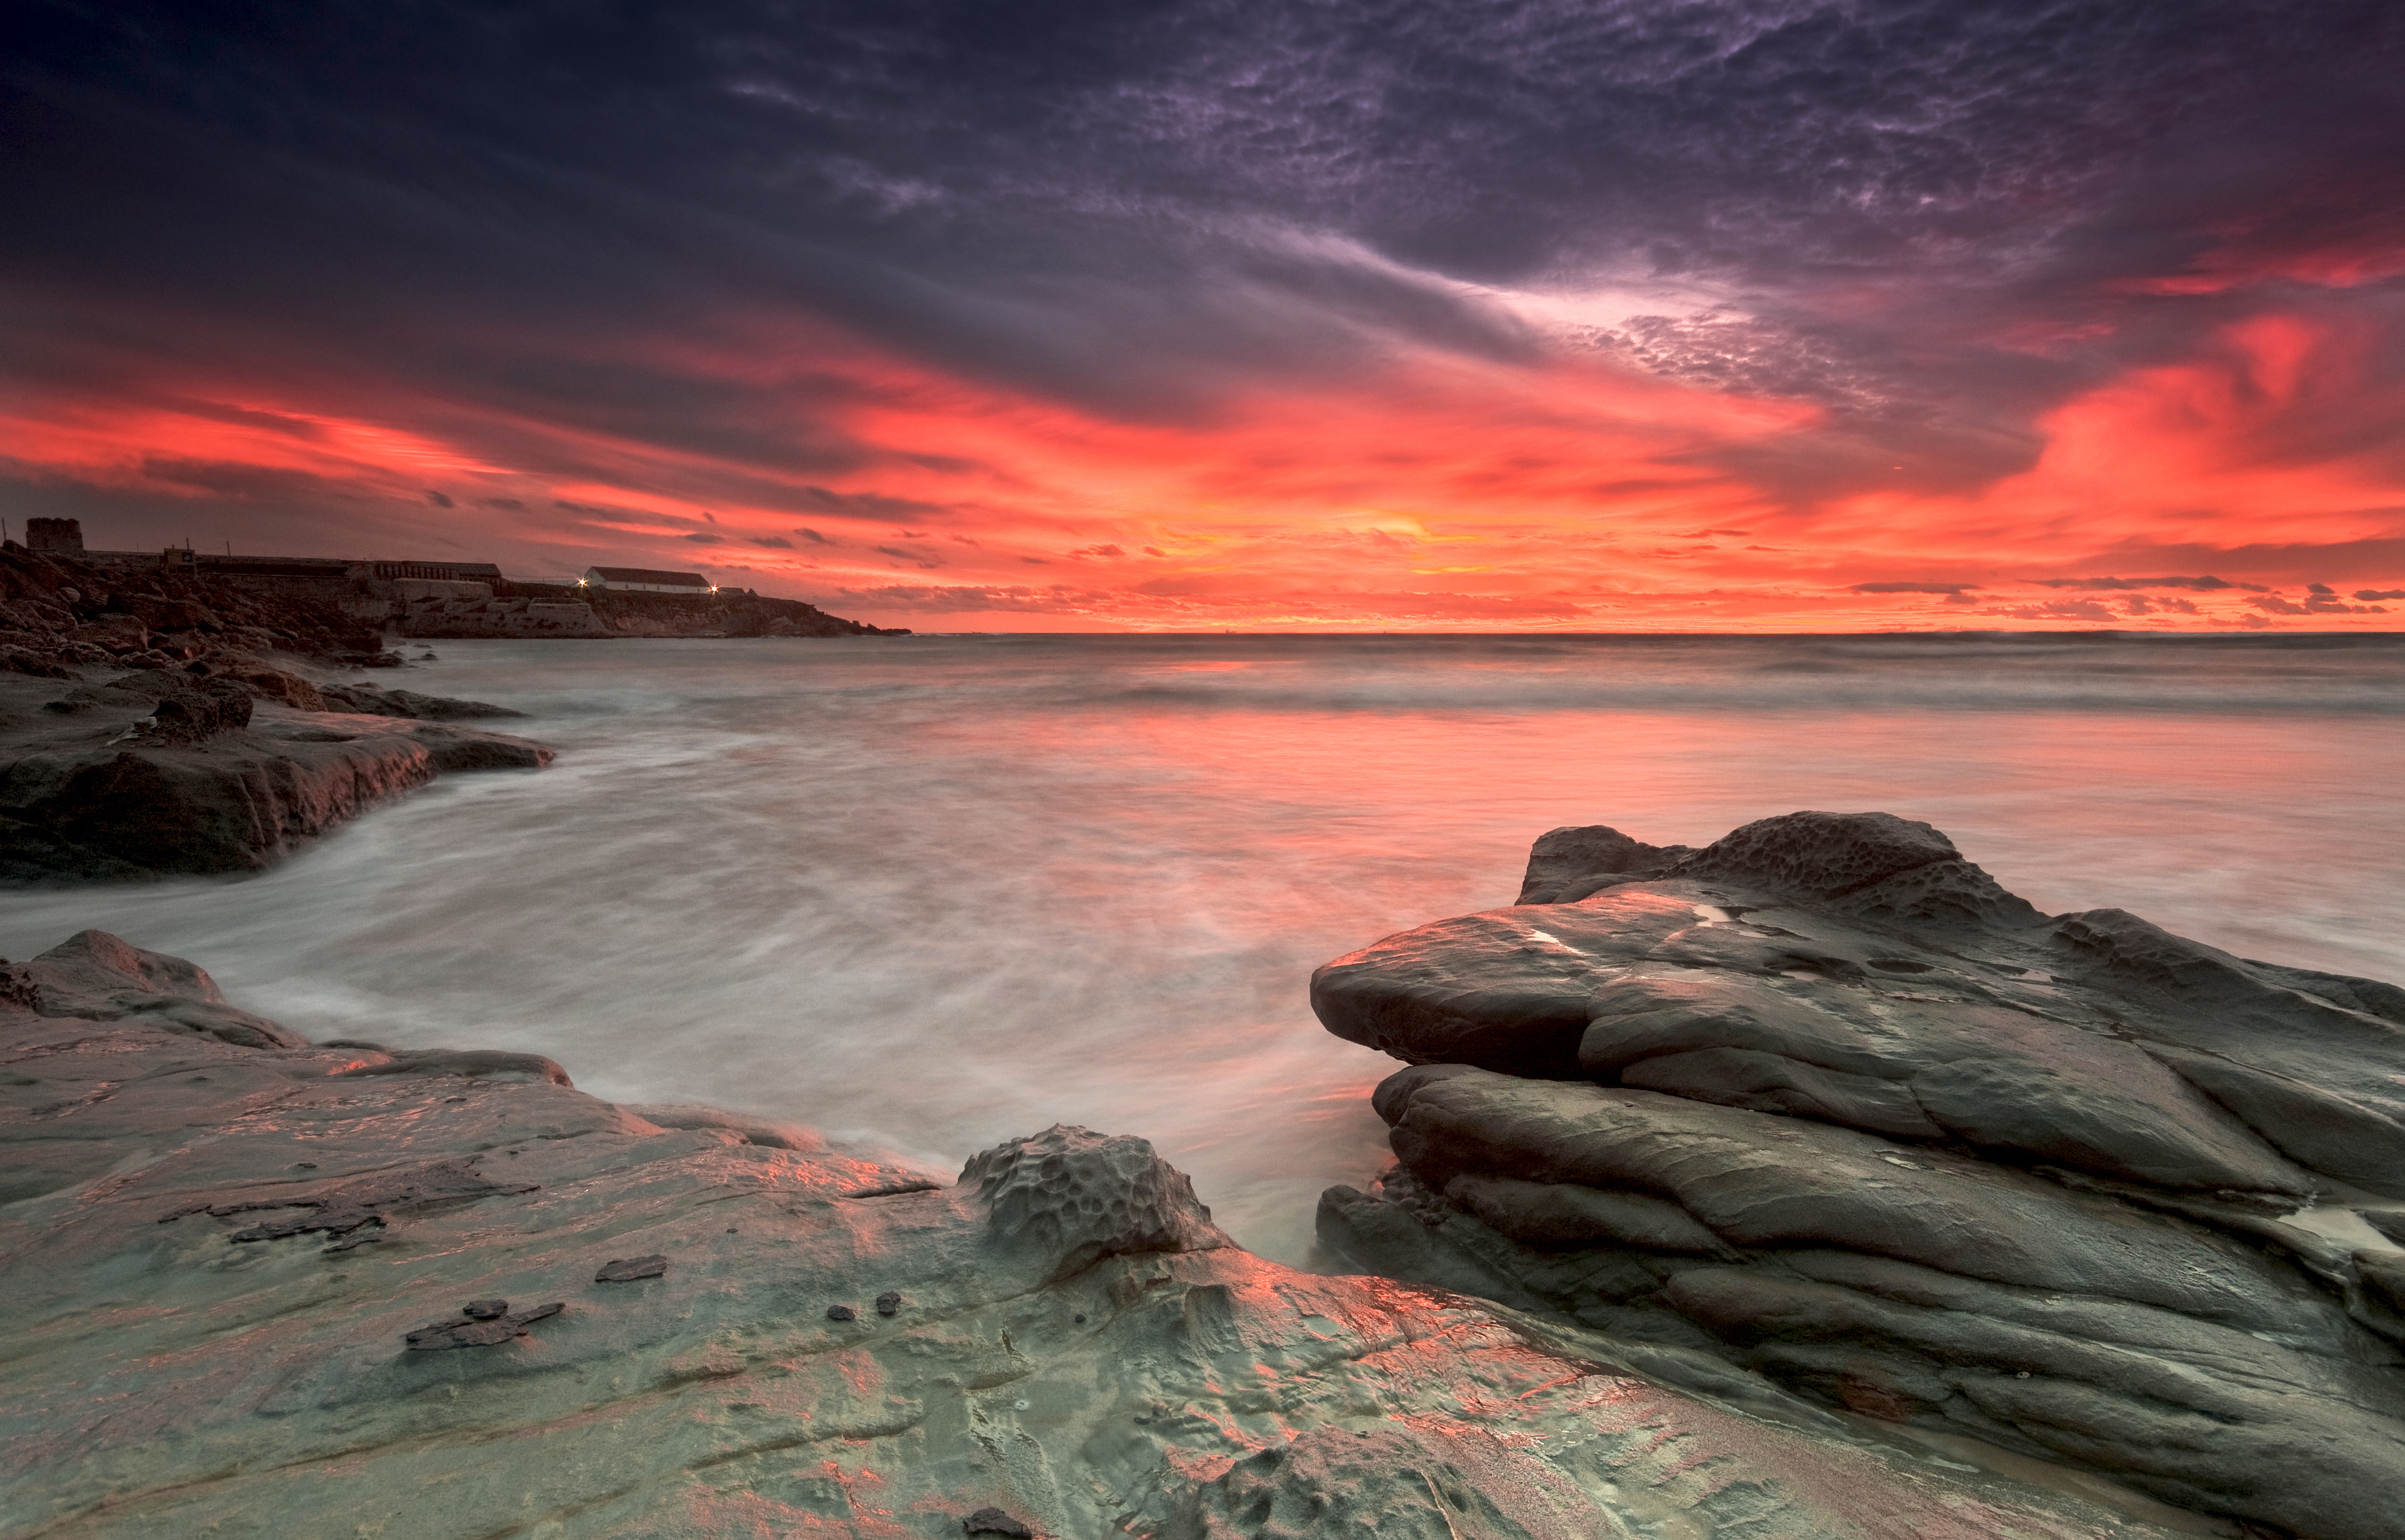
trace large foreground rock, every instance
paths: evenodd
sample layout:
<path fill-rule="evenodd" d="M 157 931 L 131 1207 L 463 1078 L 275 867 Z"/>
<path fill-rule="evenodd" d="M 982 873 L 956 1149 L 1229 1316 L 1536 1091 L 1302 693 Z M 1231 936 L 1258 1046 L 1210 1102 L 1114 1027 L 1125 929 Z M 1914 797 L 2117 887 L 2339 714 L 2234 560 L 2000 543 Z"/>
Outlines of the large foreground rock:
<path fill-rule="evenodd" d="M 1321 1236 L 1364 1266 L 1723 1357 L 1833 1406 L 2109 1472 L 2172 1502 L 2332 1540 L 2405 1535 L 2405 990 L 2232 957 L 2112 910 L 2049 918 L 2003 890 L 1933 827 L 1881 814 L 1798 813 L 1758 823 L 1670 862 L 1609 830 L 1556 831 L 1538 844 L 1529 889 L 1590 897 L 1501 909 L 1396 935 L 1320 969 L 1312 998 L 1330 1031 L 1412 1062 L 1376 1093 L 1399 1165 L 1370 1193 L 1336 1188 L 1322 1200 Z"/>
<path fill-rule="evenodd" d="M 451 771 L 541 768 L 554 751 L 528 740 L 435 719 L 445 709 L 478 705 L 394 691 L 401 715 L 296 708 L 239 673 L 202 678 L 156 668 L 113 676 L 95 670 L 87 682 L 0 676 L 0 881 L 63 882 L 255 871 L 264 869 L 375 804 Z M 322 692 L 274 671 L 260 671 L 285 696 L 321 708 Z M 382 704 L 384 692 L 352 691 L 361 702 Z"/>
<path fill-rule="evenodd" d="M 825 1148 L 790 1127 L 690 1108 L 658 1109 L 673 1128 L 575 1091 L 557 1066 L 531 1055 L 316 1044 L 225 1006 L 200 969 L 91 931 L 0 978 L 0 1164 L 13 1184 L 0 1208 L 7 1395 L 0 1400 L 0 1535 L 53 1540 L 381 1535 L 386 1540 L 769 1535 L 1381 1536 L 1388 1540 L 1552 1540 L 1618 1535 L 2072 1540 L 2074 1536 L 2168 1534 L 2101 1487 L 2091 1500 L 1879 1437 L 1712 1360 L 1380 1279 L 1310 1278 L 1231 1247 L 1182 1178 L 1140 1140 L 1060 1127 L 977 1155 L 956 1184 Z M 1700 1395 L 1665 1390 L 1631 1371 L 1638 1363 L 1707 1386 Z"/>

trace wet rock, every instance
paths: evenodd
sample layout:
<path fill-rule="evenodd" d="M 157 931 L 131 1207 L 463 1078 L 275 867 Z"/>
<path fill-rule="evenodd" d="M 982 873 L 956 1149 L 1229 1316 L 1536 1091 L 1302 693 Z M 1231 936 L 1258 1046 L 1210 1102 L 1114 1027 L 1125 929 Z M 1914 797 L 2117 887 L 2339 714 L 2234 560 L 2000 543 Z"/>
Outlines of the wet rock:
<path fill-rule="evenodd" d="M 549 747 L 465 723 L 326 714 L 294 709 L 324 704 L 303 682 L 268 688 L 284 675 L 243 653 L 211 652 L 204 677 L 179 667 L 137 670 L 61 694 L 54 685 L 0 671 L 0 882 L 54 883 L 262 870 L 375 804 L 444 773 L 542 767 L 555 756 Z"/>
<path fill-rule="evenodd" d="M 1568 1493 L 1561 1476 L 1490 1439 L 1435 1441 L 1403 1429 L 1347 1430 L 1323 1427 L 1287 1444 L 1259 1450 L 1196 1490 L 1177 1522 L 1161 1531 L 1161 1540 L 1234 1540 L 1240 1536 L 1372 1536 L 1385 1540 L 1525 1540 L 1553 1534 Z"/>
<path fill-rule="evenodd" d="M 565 1304 L 552 1303 L 515 1313 L 486 1317 L 463 1312 L 461 1319 L 438 1323 L 408 1333 L 403 1339 L 409 1350 L 429 1351 L 499 1345 L 525 1334 L 528 1325 L 562 1312 Z"/>
<path fill-rule="evenodd" d="M 1517 904 L 1551 904 L 1575 901 L 1610 885 L 1658 876 L 1692 852 L 1682 846 L 1651 847 L 1606 826 L 1559 827 L 1539 837 L 1532 847 Z"/>
<path fill-rule="evenodd" d="M 406 1172 L 383 1174 L 301 1194 L 186 1208 L 162 1217 L 162 1223 L 196 1212 L 222 1218 L 239 1212 L 276 1209 L 303 1209 L 232 1233 L 228 1239 L 237 1243 L 257 1242 L 320 1232 L 341 1239 L 334 1250 L 347 1250 L 362 1241 L 349 1238 L 367 1225 L 388 1226 L 392 1215 L 433 1205 L 537 1191 L 536 1184 L 494 1182 L 463 1162 L 445 1162 Z"/>
<path fill-rule="evenodd" d="M 1101 1135 L 1081 1127 L 1057 1125 L 1041 1135 L 1007 1143 L 974 1157 L 962 1171 L 961 1185 L 974 1187 L 988 1208 L 990 1235 L 1002 1246 L 1050 1258 L 1049 1278 L 1064 1279 L 1106 1256 L 1155 1251 L 1188 1251 L 1231 1244 L 1196 1197 L 1189 1180 L 1157 1157 L 1147 1140 Z"/>
<path fill-rule="evenodd" d="M 2355 1254 L 2360 1279 L 2366 1290 L 2393 1313 L 2405 1317 L 2405 1255 L 2392 1250 L 2360 1251 Z"/>
<path fill-rule="evenodd" d="M 203 1036 L 238 1047 L 292 1049 L 305 1047 L 305 1039 L 273 1022 L 231 1006 L 205 971 L 187 960 L 140 949 L 107 932 L 85 929 L 23 965 L 28 982 L 39 991 L 43 1010 L 48 1015 L 102 1022 L 138 1020 L 166 1030 Z"/>
<path fill-rule="evenodd" d="M 667 1269 L 668 1260 L 665 1254 L 655 1253 L 633 1258 L 611 1260 L 598 1271 L 594 1279 L 596 1283 L 628 1281 L 663 1277 Z"/>
<path fill-rule="evenodd" d="M 628 1111 L 666 1129 L 719 1129 L 735 1135 L 744 1142 L 760 1147 L 812 1151 L 825 1150 L 825 1140 L 815 1131 L 793 1123 L 745 1115 L 692 1104 L 624 1104 Z"/>
<path fill-rule="evenodd" d="M 371 1078 L 400 1075 L 456 1076 L 474 1079 L 531 1080 L 573 1088 L 566 1071 L 555 1061 L 541 1055 L 485 1050 L 391 1050 L 382 1062 L 365 1064 L 341 1071 L 342 1078 Z"/>
<path fill-rule="evenodd" d="M 238 732 L 248 727 L 252 714 L 252 699 L 248 692 L 232 682 L 212 680 L 161 699 L 150 719 L 155 736 L 162 742 L 173 744 L 201 743 L 228 733 Z"/>
<path fill-rule="evenodd" d="M 0 1009 L 32 1013 L 40 1010 L 40 989 L 31 971 L 22 965 L 11 964 L 0 957 Z"/>
<path fill-rule="evenodd" d="M 321 685 L 321 693 L 331 709 L 373 715 L 440 721 L 521 717 L 527 713 L 485 702 L 428 695 L 404 689 L 386 689 L 362 684 Z"/>
<path fill-rule="evenodd" d="M 0 668 L 14 673 L 35 678 L 59 679 L 73 679 L 77 675 L 57 657 L 46 649 L 38 651 L 21 647 L 0 648 Z"/>
<path fill-rule="evenodd" d="M 321 712 L 330 709 L 326 697 L 316 685 L 286 671 L 261 665 L 235 669 L 231 675 L 260 699 L 271 700 L 300 711 Z"/>
<path fill-rule="evenodd" d="M 1874 1419 L 1915 1423 L 2109 1473 L 2174 1504 L 2331 1540 L 2394 1540 L 2378 1495 L 2405 1455 L 2405 1323 L 2396 1309 L 2405 1246 L 2405 1208 L 2378 1201 L 2405 1184 L 2405 996 L 2388 985 L 2236 959 L 2112 910 L 2052 919 L 2001 890 L 1929 826 L 1878 814 L 1797 813 L 1748 826 L 1653 877 L 1606 885 L 1579 900 L 1498 910 L 1391 937 L 1320 970 L 1313 997 L 1330 1031 L 1408 1061 L 1372 1097 L 1401 1166 L 1371 1192 L 1331 1188 L 1319 1208 L 1322 1240 L 1367 1267 L 1659 1342 Z"/>

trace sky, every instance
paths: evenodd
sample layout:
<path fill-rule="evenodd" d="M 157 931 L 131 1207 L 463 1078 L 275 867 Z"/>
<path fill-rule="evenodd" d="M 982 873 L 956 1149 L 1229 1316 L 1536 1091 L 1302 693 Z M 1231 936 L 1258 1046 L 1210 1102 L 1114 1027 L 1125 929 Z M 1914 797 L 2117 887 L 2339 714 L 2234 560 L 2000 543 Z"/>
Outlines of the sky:
<path fill-rule="evenodd" d="M 19 2 L 0 31 L 0 517 L 77 516 L 93 547 L 481 559 L 532 579 L 608 564 L 667 567 L 919 630 L 2395 629 L 2405 617 L 2405 7 L 2392 3 L 1899 0 L 1017 0 L 211 4 Z"/>

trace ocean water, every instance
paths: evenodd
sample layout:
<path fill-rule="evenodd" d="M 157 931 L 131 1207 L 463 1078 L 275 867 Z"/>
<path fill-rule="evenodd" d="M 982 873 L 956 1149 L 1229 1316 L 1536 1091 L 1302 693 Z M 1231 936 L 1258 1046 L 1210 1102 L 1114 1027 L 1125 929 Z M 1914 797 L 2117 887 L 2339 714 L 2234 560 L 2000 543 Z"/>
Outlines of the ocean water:
<path fill-rule="evenodd" d="M 21 958 L 90 925 L 202 963 L 237 1001 L 315 1037 L 530 1050 L 563 1061 L 581 1087 L 618 1100 L 707 1102 L 802 1123 L 949 1174 L 979 1148 L 1060 1122 L 1146 1136 L 1187 1172 L 1238 1239 L 1273 1258 L 1309 1264 L 1312 1204 L 1329 1182 L 1364 1180 L 1385 1157 L 1368 1091 L 1394 1065 L 1322 1032 L 1305 1003 L 1313 967 L 1400 927 L 1511 901 L 1530 840 L 1558 824 L 1609 823 L 1649 841 L 1702 843 L 1748 820 L 1798 809 L 1883 810 L 1933 822 L 2010 887 L 2049 911 L 2117 906 L 2244 955 L 2405 981 L 2405 639 L 1094 637 L 988 636 L 794 641 L 432 643 L 440 659 L 376 682 L 512 704 L 562 756 L 549 771 L 455 777 L 372 814 L 262 878 L 0 895 L 0 953 Z"/>

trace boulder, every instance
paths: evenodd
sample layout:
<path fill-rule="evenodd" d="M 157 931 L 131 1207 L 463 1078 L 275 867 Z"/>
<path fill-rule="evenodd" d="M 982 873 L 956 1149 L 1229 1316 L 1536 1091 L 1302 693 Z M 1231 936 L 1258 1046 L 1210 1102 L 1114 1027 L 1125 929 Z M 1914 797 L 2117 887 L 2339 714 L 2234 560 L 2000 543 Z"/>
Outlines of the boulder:
<path fill-rule="evenodd" d="M 1887 815 L 1804 812 L 1751 824 L 1645 878 L 1419 927 L 1333 962 L 1315 976 L 1313 1000 L 1330 1031 L 1407 1061 L 1374 1095 L 1399 1165 L 1369 1191 L 1332 1189 L 1320 1206 L 1321 1238 L 1361 1266 L 1709 1355 L 1829 1405 L 2107 1473 L 2176 1505 L 2331 1540 L 2405 1534 L 2385 1495 L 2405 1462 L 2405 994 L 2389 985 L 2243 960 L 2113 911 L 2048 918 L 1999 887 L 1931 827 Z"/>
<path fill-rule="evenodd" d="M 161 699 L 151 716 L 151 730 L 160 742 L 190 745 L 247 728 L 252 715 L 252 698 L 246 689 L 231 680 L 210 679 Z"/>

